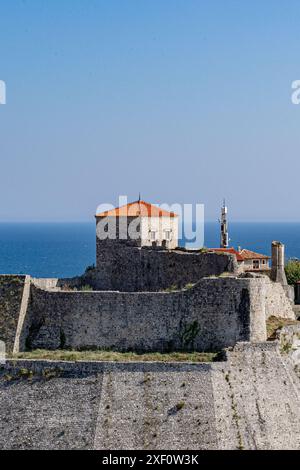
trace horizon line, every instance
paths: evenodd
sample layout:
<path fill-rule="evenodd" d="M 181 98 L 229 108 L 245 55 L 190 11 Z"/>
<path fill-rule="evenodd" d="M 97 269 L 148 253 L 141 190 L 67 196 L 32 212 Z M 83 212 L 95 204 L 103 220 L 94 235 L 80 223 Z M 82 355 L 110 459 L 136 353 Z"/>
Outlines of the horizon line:
<path fill-rule="evenodd" d="M 94 221 L 89 219 L 65 220 L 60 220 L 62 219 L 57 220 L 53 219 L 54 220 L 36 220 L 0 220 L 0 224 L 50 224 L 48 223 L 57 224 L 88 223 L 92 224 L 96 223 Z M 229 221 L 228 226 L 232 223 L 291 223 L 300 223 L 300 220 L 282 220 L 277 219 L 277 220 L 245 219 L 234 219 Z M 203 223 L 214 223 L 219 224 L 218 220 L 212 219 L 206 219 Z M 187 222 L 194 222 L 194 220 Z"/>

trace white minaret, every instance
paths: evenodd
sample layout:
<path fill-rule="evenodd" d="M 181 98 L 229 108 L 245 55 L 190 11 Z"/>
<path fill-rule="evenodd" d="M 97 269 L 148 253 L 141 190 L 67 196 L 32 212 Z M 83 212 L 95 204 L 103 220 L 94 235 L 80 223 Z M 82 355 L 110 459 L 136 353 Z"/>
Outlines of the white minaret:
<path fill-rule="evenodd" d="M 229 244 L 228 230 L 227 219 L 227 206 L 225 205 L 225 201 L 224 199 L 223 204 L 223 205 L 221 209 L 221 214 L 220 227 L 221 231 L 220 238 L 220 247 L 223 248 L 228 248 Z"/>

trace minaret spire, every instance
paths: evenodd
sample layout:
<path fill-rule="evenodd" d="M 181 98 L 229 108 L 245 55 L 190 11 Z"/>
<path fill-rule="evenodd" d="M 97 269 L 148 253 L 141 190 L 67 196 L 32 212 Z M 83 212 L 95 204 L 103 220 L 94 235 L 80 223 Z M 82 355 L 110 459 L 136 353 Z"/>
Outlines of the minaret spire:
<path fill-rule="evenodd" d="M 228 248 L 229 244 L 228 228 L 227 219 L 227 207 L 225 201 L 225 199 L 223 199 L 223 205 L 221 209 L 221 213 L 220 230 L 220 247 L 223 248 Z"/>

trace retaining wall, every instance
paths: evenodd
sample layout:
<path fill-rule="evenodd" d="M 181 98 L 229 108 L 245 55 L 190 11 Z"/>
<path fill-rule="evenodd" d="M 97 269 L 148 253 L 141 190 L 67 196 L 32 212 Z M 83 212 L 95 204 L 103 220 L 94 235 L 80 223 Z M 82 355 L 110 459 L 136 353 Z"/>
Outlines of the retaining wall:
<path fill-rule="evenodd" d="M 119 350 L 152 351 L 186 350 L 215 351 L 232 345 L 241 340 L 262 341 L 266 339 L 265 311 L 265 300 L 260 279 L 214 278 L 204 278 L 193 287 L 183 291 L 154 293 L 84 292 L 47 291 L 32 287 L 30 306 L 26 327 L 30 345 L 34 348 L 56 349 L 61 348 L 84 348 L 95 347 Z"/>

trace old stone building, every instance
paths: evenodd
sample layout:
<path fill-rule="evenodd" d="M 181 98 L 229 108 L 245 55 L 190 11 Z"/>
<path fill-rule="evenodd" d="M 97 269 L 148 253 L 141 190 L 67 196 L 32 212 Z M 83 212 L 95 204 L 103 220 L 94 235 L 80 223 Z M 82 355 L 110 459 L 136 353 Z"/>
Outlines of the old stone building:
<path fill-rule="evenodd" d="M 170 249 L 175 249 L 178 245 L 178 218 L 177 214 L 162 209 L 154 205 L 141 200 L 139 200 L 118 208 L 104 212 L 96 214 L 96 222 L 97 238 L 100 240 L 134 241 L 139 246 L 163 246 Z"/>
<path fill-rule="evenodd" d="M 269 262 L 270 258 L 269 256 L 251 251 L 251 250 L 239 248 L 237 251 L 234 247 L 230 248 L 213 248 L 208 251 L 228 253 L 235 255 L 238 265 L 240 272 L 260 272 L 262 271 L 268 273 L 270 270 Z"/>
<path fill-rule="evenodd" d="M 270 269 L 269 265 L 269 261 L 270 257 L 266 255 L 254 252 L 250 250 L 246 249 L 242 249 L 238 251 L 240 255 L 243 259 L 244 265 L 244 270 L 247 271 L 267 271 Z"/>

